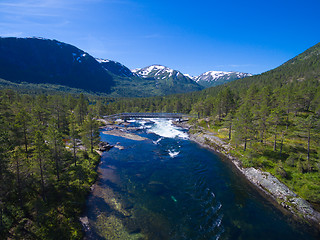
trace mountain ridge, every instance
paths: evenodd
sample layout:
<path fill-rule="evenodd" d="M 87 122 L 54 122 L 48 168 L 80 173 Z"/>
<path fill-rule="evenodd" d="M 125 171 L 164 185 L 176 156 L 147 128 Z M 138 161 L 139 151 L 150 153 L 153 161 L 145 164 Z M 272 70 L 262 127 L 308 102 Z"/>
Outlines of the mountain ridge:
<path fill-rule="evenodd" d="M 88 53 L 72 45 L 54 40 L 42 38 L 30 38 L 0 37 L 0 78 L 13 83 L 11 86 L 19 87 L 23 87 L 27 84 L 32 84 L 25 87 L 29 88 L 33 84 L 42 84 L 53 87 L 51 90 L 62 88 L 53 88 L 54 84 L 66 86 L 65 90 L 69 88 L 83 89 L 84 91 L 101 93 L 110 95 L 112 97 L 143 97 L 164 95 L 201 90 L 202 87 L 190 80 L 183 77 L 168 76 L 168 78 L 159 80 L 151 77 L 145 78 L 133 73 L 129 68 L 118 62 L 110 60 L 95 58 Z M 10 86 L 2 81 L 0 84 Z"/>
<path fill-rule="evenodd" d="M 179 71 L 170 68 L 159 64 L 155 64 L 143 68 L 139 68 L 131 70 L 134 73 L 144 79 L 148 79 L 154 81 L 155 81 L 156 86 L 165 89 L 165 91 L 170 91 L 170 88 L 175 88 L 177 93 L 182 93 L 182 89 L 184 88 L 186 92 L 198 91 L 204 88 L 198 84 L 188 77 L 187 77 Z"/>
<path fill-rule="evenodd" d="M 101 93 L 109 95 L 113 97 L 140 97 L 157 96 L 198 91 L 211 86 L 210 84 L 222 84 L 229 80 L 235 80 L 229 78 L 222 81 L 217 80 L 200 84 L 199 75 L 197 82 L 189 75 L 180 72 L 162 65 L 156 64 L 147 67 L 132 70 L 118 62 L 111 60 L 99 58 L 95 58 L 88 53 L 70 44 L 54 40 L 43 38 L 17 38 L 13 37 L 5 38 L 0 37 L 0 78 L 13 83 L 12 86 L 25 86 L 20 83 L 41 84 L 46 84 L 54 89 L 61 89 L 60 87 L 54 88 L 54 84 L 66 86 L 65 90 L 69 88 L 83 89 L 84 91 Z"/>
<path fill-rule="evenodd" d="M 248 73 L 229 71 L 231 72 L 221 71 L 208 71 L 206 72 L 193 78 L 193 80 L 197 82 L 199 84 L 207 88 L 223 84 L 229 82 L 239 79 L 252 76 L 252 74 Z"/>

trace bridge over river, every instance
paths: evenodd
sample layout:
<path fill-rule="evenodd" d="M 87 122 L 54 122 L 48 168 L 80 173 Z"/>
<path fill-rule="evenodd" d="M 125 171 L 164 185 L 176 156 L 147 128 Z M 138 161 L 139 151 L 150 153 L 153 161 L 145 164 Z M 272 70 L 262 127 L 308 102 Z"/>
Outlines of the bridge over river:
<path fill-rule="evenodd" d="M 164 118 L 179 119 L 179 121 L 183 120 L 187 120 L 187 119 L 196 117 L 196 115 L 179 113 L 121 113 L 117 114 L 104 116 L 104 119 L 109 119 L 113 120 L 118 119 L 129 120 L 127 119 L 146 118 Z"/>

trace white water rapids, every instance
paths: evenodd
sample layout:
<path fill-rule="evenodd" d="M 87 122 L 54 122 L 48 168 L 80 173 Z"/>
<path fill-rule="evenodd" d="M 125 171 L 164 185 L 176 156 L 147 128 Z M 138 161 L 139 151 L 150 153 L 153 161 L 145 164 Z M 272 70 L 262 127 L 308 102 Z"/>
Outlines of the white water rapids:
<path fill-rule="evenodd" d="M 156 118 L 152 118 L 154 119 L 149 119 L 150 122 L 151 120 L 154 124 L 147 130 L 147 132 L 151 132 L 156 134 L 162 137 L 169 138 L 174 138 L 189 139 L 189 137 L 187 133 L 181 128 L 174 125 L 173 126 L 172 120 Z"/>
<path fill-rule="evenodd" d="M 189 139 L 188 133 L 184 131 L 185 130 L 181 128 L 174 125 L 171 120 L 160 118 L 150 118 L 148 119 L 130 120 L 130 122 L 135 122 L 139 124 L 141 129 L 146 129 L 147 133 L 153 133 L 159 136 L 160 137 L 156 140 L 152 142 L 157 145 L 158 144 L 165 138 L 176 138 L 185 140 Z M 179 149 L 172 147 L 173 148 L 167 150 L 168 153 L 171 158 L 174 158 L 178 156 L 180 152 Z"/>

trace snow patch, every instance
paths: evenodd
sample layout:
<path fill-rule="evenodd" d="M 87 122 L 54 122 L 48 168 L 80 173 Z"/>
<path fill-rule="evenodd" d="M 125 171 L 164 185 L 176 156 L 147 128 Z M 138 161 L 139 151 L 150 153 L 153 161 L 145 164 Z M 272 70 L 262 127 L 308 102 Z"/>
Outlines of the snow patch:
<path fill-rule="evenodd" d="M 100 63 L 105 63 L 110 62 L 110 60 L 97 58 L 95 59 Z"/>
<path fill-rule="evenodd" d="M 252 76 L 252 74 L 245 73 L 239 72 L 234 72 L 216 71 L 209 71 L 204 73 L 199 76 L 193 78 L 193 80 L 197 82 L 198 83 L 202 81 L 209 82 L 213 82 L 219 80 L 220 78 L 231 79 L 231 77 L 236 78 L 243 78 L 248 76 Z"/>

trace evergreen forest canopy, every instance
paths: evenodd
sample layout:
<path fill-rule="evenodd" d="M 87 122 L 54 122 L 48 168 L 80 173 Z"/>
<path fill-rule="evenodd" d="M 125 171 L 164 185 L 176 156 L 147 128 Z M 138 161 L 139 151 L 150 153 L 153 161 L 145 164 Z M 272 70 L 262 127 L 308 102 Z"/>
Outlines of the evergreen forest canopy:
<path fill-rule="evenodd" d="M 233 154 L 242 160 L 243 165 L 247 167 L 254 166 L 270 172 L 276 176 L 302 197 L 319 207 L 320 201 L 320 149 L 319 145 L 320 137 L 320 43 L 275 69 L 262 74 L 242 79 L 223 85 L 188 94 L 149 98 L 131 99 L 123 99 L 107 105 L 106 113 L 111 114 L 121 112 L 176 112 L 197 114 L 201 120 L 193 120 L 194 124 L 199 127 L 196 131 L 207 128 L 234 146 Z"/>
<path fill-rule="evenodd" d="M 98 122 L 94 119 L 101 114 L 101 100 L 89 100 L 81 94 L 76 97 L 57 95 L 34 95 L 20 94 L 10 90 L 0 90 L 0 120 L 1 124 L 0 135 L 0 233 L 1 239 L 79 239 L 83 237 L 82 227 L 79 220 L 90 187 L 97 177 L 96 167 L 100 157 L 94 150 L 99 140 Z"/>

